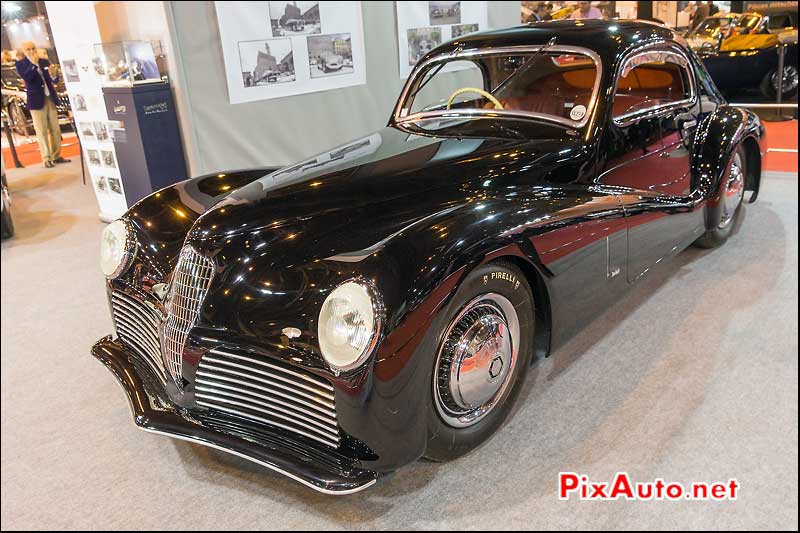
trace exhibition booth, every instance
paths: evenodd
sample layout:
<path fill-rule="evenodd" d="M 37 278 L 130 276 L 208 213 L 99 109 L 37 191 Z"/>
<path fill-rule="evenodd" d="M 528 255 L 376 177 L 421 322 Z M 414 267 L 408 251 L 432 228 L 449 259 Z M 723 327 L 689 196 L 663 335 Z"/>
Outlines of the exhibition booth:
<path fill-rule="evenodd" d="M 155 529 L 175 522 L 192 529 L 718 529 L 797 529 L 797 350 L 798 14 L 796 2 L 484 1 L 377 2 L 335 1 L 196 2 L 83 0 L 2 3 L 2 521 L 4 529 Z"/>

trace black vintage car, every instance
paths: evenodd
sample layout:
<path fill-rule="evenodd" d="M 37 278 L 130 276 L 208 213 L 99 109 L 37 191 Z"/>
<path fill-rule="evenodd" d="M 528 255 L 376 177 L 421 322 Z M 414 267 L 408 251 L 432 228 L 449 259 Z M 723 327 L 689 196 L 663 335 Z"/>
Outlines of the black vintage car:
<path fill-rule="evenodd" d="M 2 104 L 8 115 L 11 128 L 21 135 L 33 135 L 33 124 L 30 112 L 27 108 L 27 95 L 24 82 L 17 72 L 14 63 L 3 63 L 0 67 L 0 77 L 2 89 Z M 71 110 L 69 99 L 63 80 L 59 78 L 56 83 L 58 102 L 56 107 L 59 125 L 71 124 L 70 114 Z"/>
<path fill-rule="evenodd" d="M 693 52 L 669 28 L 633 21 L 558 21 L 469 35 L 434 48 L 414 68 L 385 129 L 287 168 L 226 172 L 194 178 L 145 197 L 104 231 L 101 262 L 117 332 L 94 345 L 91 353 L 111 370 L 128 394 L 136 423 L 141 429 L 218 448 L 268 467 L 322 492 L 343 494 L 367 488 L 381 475 L 423 457 L 443 461 L 463 455 L 490 437 L 507 417 L 531 361 L 551 353 L 661 262 L 693 243 L 708 247 L 721 245 L 732 232 L 744 198 L 754 202 L 760 184 L 762 126 L 754 113 L 727 106 Z"/>

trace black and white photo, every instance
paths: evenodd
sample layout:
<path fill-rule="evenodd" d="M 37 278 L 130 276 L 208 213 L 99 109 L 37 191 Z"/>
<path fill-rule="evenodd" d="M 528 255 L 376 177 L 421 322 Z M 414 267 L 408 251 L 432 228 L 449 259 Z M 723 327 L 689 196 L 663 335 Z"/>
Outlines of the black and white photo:
<path fill-rule="evenodd" d="M 87 153 L 89 164 L 93 166 L 102 166 L 100 155 L 98 150 L 92 149 L 88 149 Z"/>
<path fill-rule="evenodd" d="M 273 37 L 284 36 L 318 34 L 322 32 L 321 25 L 319 2 L 315 1 L 269 1 L 269 14 Z"/>
<path fill-rule="evenodd" d="M 266 40 L 238 42 L 243 87 L 254 87 L 262 85 L 295 81 L 295 71 L 292 44 L 290 39 L 264 39 Z"/>
<path fill-rule="evenodd" d="M 407 30 L 408 42 L 408 61 L 410 66 L 415 65 L 419 59 L 434 48 L 442 43 L 442 32 L 440 28 L 434 27 L 428 27 L 426 28 L 416 28 Z"/>
<path fill-rule="evenodd" d="M 92 123 L 93 125 L 96 139 L 99 141 L 106 141 L 109 139 L 109 135 L 107 127 L 104 122 L 97 121 Z"/>
<path fill-rule="evenodd" d="M 103 150 L 101 151 L 103 166 L 114 168 L 116 168 L 116 163 L 115 159 L 114 152 L 109 150 Z"/>
<path fill-rule="evenodd" d="M 313 36 L 307 37 L 309 64 L 311 78 L 343 74 L 352 74 L 354 70 L 352 50 L 352 39 L 349 33 Z"/>
<path fill-rule="evenodd" d="M 115 177 L 110 177 L 107 179 L 110 191 L 116 194 L 122 195 L 123 193 L 120 179 Z"/>
<path fill-rule="evenodd" d="M 96 181 L 96 187 L 99 191 L 104 193 L 108 193 L 108 185 L 105 176 L 100 176 Z"/>
<path fill-rule="evenodd" d="M 462 24 L 451 26 L 451 39 L 455 39 L 463 35 L 479 31 L 479 24 Z"/>
<path fill-rule="evenodd" d="M 79 70 L 77 66 L 76 61 L 72 59 L 67 59 L 62 62 L 62 66 L 66 82 L 80 82 Z"/>
<path fill-rule="evenodd" d="M 72 99 L 73 105 L 73 111 L 87 111 L 87 106 L 85 97 L 81 94 L 75 94 Z"/>
<path fill-rule="evenodd" d="M 440 25 L 461 24 L 461 1 L 429 1 L 428 6 L 430 21 L 430 25 Z"/>
<path fill-rule="evenodd" d="M 79 122 L 78 125 L 79 131 L 84 140 L 93 140 L 96 138 L 93 126 L 91 122 Z"/>

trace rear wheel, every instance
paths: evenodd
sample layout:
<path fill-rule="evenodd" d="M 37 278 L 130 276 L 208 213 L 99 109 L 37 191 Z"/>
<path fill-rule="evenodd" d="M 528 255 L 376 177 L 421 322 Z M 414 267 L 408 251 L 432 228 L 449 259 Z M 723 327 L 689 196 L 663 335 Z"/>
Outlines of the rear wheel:
<path fill-rule="evenodd" d="M 720 199 L 719 216 L 714 227 L 710 228 L 694 243 L 702 248 L 713 248 L 721 245 L 729 238 L 738 217 L 744 195 L 746 183 L 746 162 L 744 148 L 740 146 L 734 154 L 729 173 L 723 182 Z"/>
<path fill-rule="evenodd" d="M 439 461 L 450 460 L 469 452 L 487 440 L 507 417 L 517 396 L 530 359 L 533 334 L 534 312 L 531 290 L 522 272 L 510 263 L 495 261 L 474 270 L 462 284 L 451 304 L 442 311 L 444 320 L 437 320 L 442 328 L 432 375 L 428 419 L 428 442 L 425 457 Z"/>
<path fill-rule="evenodd" d="M 783 69 L 783 76 L 782 99 L 790 98 L 797 94 L 798 88 L 798 68 L 793 65 L 785 65 Z M 760 88 L 762 94 L 767 98 L 772 99 L 776 98 L 778 91 L 778 72 L 776 67 L 768 73 L 762 81 Z"/>

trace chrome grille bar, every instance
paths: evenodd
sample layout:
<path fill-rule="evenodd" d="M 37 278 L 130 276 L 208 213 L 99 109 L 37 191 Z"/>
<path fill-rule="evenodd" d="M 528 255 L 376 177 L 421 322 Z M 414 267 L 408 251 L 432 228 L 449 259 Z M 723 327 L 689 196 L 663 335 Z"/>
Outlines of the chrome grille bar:
<path fill-rule="evenodd" d="M 332 385 L 322 378 L 276 360 L 271 360 L 261 356 L 212 349 L 201 360 L 196 373 L 195 392 L 197 404 L 210 409 L 243 417 L 253 422 L 275 426 L 338 449 L 340 439 Z"/>
<path fill-rule="evenodd" d="M 162 385 L 166 384 L 166 375 L 158 340 L 158 328 L 159 314 L 139 300 L 121 291 L 113 291 L 111 299 L 117 333 L 120 340 L 136 352 L 157 377 Z"/>
<path fill-rule="evenodd" d="M 164 325 L 162 346 L 164 362 L 169 373 L 176 382 L 181 378 L 182 366 L 182 355 L 188 334 L 195 323 L 213 275 L 213 265 L 211 261 L 197 253 L 191 246 L 187 245 L 182 249 L 175 269 L 173 273 L 167 298 L 167 317 Z"/>

